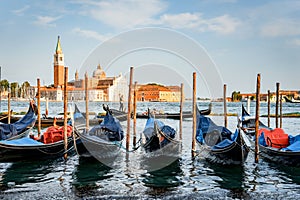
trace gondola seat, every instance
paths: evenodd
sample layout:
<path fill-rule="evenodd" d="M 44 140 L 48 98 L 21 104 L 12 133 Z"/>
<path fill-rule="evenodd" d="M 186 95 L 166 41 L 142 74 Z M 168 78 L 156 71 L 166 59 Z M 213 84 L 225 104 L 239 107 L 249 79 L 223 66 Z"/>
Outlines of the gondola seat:
<path fill-rule="evenodd" d="M 289 138 L 288 134 L 285 133 L 283 129 L 279 128 L 273 129 L 275 130 L 271 130 L 265 129 L 264 128 L 259 130 L 259 135 L 263 134 L 265 145 L 270 147 L 277 148 L 284 148 L 288 146 L 289 146 Z"/>
<path fill-rule="evenodd" d="M 218 130 L 214 129 L 214 130 L 205 134 L 204 139 L 205 143 L 209 146 L 213 146 L 221 142 L 222 140 L 222 136 L 220 132 Z"/>

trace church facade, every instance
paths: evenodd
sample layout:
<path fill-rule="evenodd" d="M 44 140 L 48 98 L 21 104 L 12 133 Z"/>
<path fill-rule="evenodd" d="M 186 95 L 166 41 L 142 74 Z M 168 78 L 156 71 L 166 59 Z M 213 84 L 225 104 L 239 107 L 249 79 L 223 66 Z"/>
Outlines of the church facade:
<path fill-rule="evenodd" d="M 121 74 L 117 76 L 111 77 L 107 77 L 105 72 L 99 64 L 93 72 L 91 77 L 88 77 L 88 81 L 87 88 L 88 93 L 89 101 L 119 101 L 121 95 L 127 99 L 128 87 L 127 78 Z M 64 76 L 65 76 L 64 72 L 65 68 L 64 61 L 64 55 L 61 46 L 60 37 L 58 36 L 57 44 L 54 55 L 53 74 L 53 84 L 50 86 L 41 86 L 40 89 L 41 95 L 41 99 L 47 99 L 51 101 L 63 101 Z M 85 80 L 79 78 L 79 74 L 77 70 L 73 81 L 69 81 L 67 85 L 68 99 L 70 101 L 85 101 Z M 32 93 L 37 93 L 37 87 L 34 87 Z"/>

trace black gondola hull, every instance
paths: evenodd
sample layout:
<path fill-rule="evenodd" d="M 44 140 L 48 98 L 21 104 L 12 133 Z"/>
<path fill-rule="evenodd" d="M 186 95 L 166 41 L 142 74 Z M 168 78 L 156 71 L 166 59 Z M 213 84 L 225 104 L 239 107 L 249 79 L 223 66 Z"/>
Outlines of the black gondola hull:
<path fill-rule="evenodd" d="M 64 145 L 64 141 L 59 141 L 51 144 L 31 145 L 11 145 L 0 143 L 0 161 L 3 162 L 21 161 L 24 160 L 40 160 L 58 157 L 62 157 L 65 153 Z M 68 149 L 67 153 L 74 149 L 74 142 L 72 137 L 68 137 Z"/>
<path fill-rule="evenodd" d="M 213 163 L 228 165 L 238 165 L 243 164 L 245 160 L 246 160 L 250 149 L 246 144 L 239 132 L 237 139 L 237 140 L 230 145 L 221 149 L 213 149 L 210 147 L 206 145 L 198 143 L 200 149 L 199 152 L 200 157 L 203 157 L 209 161 Z"/>

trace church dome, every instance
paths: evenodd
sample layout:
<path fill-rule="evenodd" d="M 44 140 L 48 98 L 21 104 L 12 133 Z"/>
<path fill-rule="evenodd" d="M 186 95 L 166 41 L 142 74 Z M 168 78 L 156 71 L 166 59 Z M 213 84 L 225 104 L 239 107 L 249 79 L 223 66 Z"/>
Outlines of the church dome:
<path fill-rule="evenodd" d="M 104 71 L 101 67 L 100 64 L 98 65 L 96 70 L 94 70 L 93 75 L 94 78 L 105 78 L 106 76 L 105 72 Z"/>

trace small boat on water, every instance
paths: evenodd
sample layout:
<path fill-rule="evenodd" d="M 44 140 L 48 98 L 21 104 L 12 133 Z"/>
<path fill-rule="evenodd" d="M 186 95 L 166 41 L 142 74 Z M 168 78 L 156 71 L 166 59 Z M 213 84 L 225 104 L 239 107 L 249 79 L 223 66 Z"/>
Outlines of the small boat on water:
<path fill-rule="evenodd" d="M 268 127 L 261 122 L 259 122 L 259 139 L 258 141 L 260 154 L 262 157 L 279 164 L 294 166 L 300 166 L 300 134 L 296 135 L 296 136 L 285 133 L 283 129 L 279 128 L 271 129 L 273 128 Z M 242 105 L 242 128 L 244 132 L 248 135 L 252 142 L 252 146 L 254 147 L 255 135 L 255 125 L 255 121 L 254 117 L 249 114 Z"/>
<path fill-rule="evenodd" d="M 247 137 L 243 135 L 243 133 L 238 129 L 233 133 L 225 127 L 216 125 L 210 118 L 205 116 L 200 113 L 197 107 L 197 123 L 196 140 L 200 148 L 199 152 L 200 156 L 205 158 L 209 161 L 213 163 L 223 164 L 227 165 L 232 164 L 241 164 L 247 159 L 248 153 L 250 149 L 247 143 Z"/>
<path fill-rule="evenodd" d="M 179 120 L 180 118 L 180 113 L 157 113 L 155 112 L 154 114 L 156 119 L 170 119 Z M 138 113 L 136 114 L 136 118 L 141 118 L 148 119 L 148 113 L 146 112 L 142 113 Z M 192 118 L 192 112 L 188 111 L 184 111 L 186 112 L 183 112 L 183 118 Z"/>
<path fill-rule="evenodd" d="M 64 148 L 64 140 L 63 127 L 55 126 L 57 127 L 53 126 L 48 128 L 45 132 L 41 134 L 41 137 L 36 137 L 33 135 L 29 135 L 29 137 L 25 137 L 17 139 L 11 140 L 0 141 L 0 161 L 11 161 L 34 160 L 39 160 L 63 156 L 66 152 Z M 72 136 L 73 128 L 70 126 L 67 127 L 68 135 L 68 148 L 67 152 L 72 151 L 73 149 L 74 141 Z"/>
<path fill-rule="evenodd" d="M 75 105 L 75 110 L 74 117 L 75 127 L 77 131 L 77 134 L 80 138 L 84 146 L 80 148 L 79 153 L 83 156 L 93 156 L 98 159 L 104 162 L 105 165 L 108 160 L 108 164 L 116 158 L 120 152 L 121 147 L 124 137 L 124 133 L 121 125 L 118 119 L 112 115 L 112 111 L 110 110 L 108 106 L 103 105 L 103 109 L 107 112 L 105 116 L 100 124 L 95 126 L 89 130 L 86 130 L 85 119 L 78 109 L 77 105 Z"/>
<path fill-rule="evenodd" d="M 292 97 L 290 100 L 288 97 L 284 96 L 285 101 L 289 103 L 300 103 L 300 100 L 296 100 Z"/>
<path fill-rule="evenodd" d="M 170 126 L 165 124 L 159 120 L 154 118 L 148 109 L 148 118 L 144 128 L 143 133 L 145 141 L 142 145 L 144 150 L 143 159 L 143 165 L 142 167 L 146 169 L 151 171 L 160 169 L 167 166 L 175 161 L 180 158 L 181 153 L 182 143 L 178 138 L 176 130 Z"/>
<path fill-rule="evenodd" d="M 2 123 L 0 123 L 0 140 L 11 140 L 23 137 L 27 135 L 28 135 L 30 129 L 34 126 L 36 119 L 36 106 L 33 101 L 30 101 L 28 110 L 26 114 L 21 118 L 15 122 L 10 124 Z"/>

